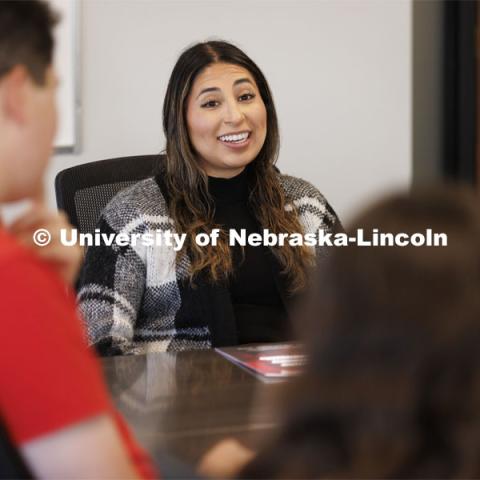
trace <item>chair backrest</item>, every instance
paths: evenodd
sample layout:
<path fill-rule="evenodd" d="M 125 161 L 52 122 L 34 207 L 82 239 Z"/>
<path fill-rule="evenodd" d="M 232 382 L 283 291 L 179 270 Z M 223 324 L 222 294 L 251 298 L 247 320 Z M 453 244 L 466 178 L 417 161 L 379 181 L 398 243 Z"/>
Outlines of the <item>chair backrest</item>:
<path fill-rule="evenodd" d="M 156 175 L 165 156 L 157 154 L 158 155 L 150 155 L 123 157 L 92 162 L 66 169 L 58 173 L 55 179 L 55 189 L 58 208 L 66 212 L 72 225 L 82 233 L 93 233 L 101 212 L 112 198 L 121 190 L 139 181 Z"/>

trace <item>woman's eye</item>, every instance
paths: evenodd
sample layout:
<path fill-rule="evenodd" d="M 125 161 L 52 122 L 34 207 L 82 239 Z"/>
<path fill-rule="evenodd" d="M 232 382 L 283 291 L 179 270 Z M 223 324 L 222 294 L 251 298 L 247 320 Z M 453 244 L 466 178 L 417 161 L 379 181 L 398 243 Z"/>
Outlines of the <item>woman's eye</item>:
<path fill-rule="evenodd" d="M 209 100 L 201 105 L 202 108 L 213 108 L 217 106 L 218 106 L 219 102 L 215 100 Z"/>
<path fill-rule="evenodd" d="M 240 101 L 248 101 L 254 98 L 255 96 L 256 95 L 251 93 L 248 93 L 241 95 L 239 98 Z"/>

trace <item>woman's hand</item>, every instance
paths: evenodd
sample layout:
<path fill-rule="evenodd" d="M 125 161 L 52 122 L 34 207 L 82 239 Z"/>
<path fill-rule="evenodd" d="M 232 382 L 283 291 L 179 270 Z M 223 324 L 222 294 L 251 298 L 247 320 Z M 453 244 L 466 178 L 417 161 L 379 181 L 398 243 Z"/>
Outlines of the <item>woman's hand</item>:
<path fill-rule="evenodd" d="M 244 446 L 236 440 L 232 438 L 228 438 L 216 444 L 209 451 L 208 450 L 198 463 L 197 470 L 200 475 L 213 478 L 234 478 L 246 464 L 248 464 L 255 456 L 256 453 Z"/>
<path fill-rule="evenodd" d="M 72 227 L 68 221 L 66 214 L 62 212 L 53 212 L 49 210 L 41 203 L 34 203 L 30 209 L 11 224 L 8 228 L 10 232 L 19 242 L 35 251 L 38 256 L 52 265 L 68 285 L 73 286 L 77 277 L 83 258 L 83 250 L 79 245 L 69 246 L 63 245 L 60 240 L 60 229 L 72 230 Z M 46 229 L 52 237 L 48 244 L 41 246 L 34 241 L 34 233 L 39 229 Z"/>

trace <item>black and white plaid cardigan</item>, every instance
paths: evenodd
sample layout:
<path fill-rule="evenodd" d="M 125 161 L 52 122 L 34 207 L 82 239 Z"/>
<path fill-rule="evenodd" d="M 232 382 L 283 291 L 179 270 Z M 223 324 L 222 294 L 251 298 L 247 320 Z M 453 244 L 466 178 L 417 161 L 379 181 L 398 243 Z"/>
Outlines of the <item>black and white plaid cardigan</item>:
<path fill-rule="evenodd" d="M 227 288 L 211 285 L 207 282 L 196 282 L 196 288 L 191 287 L 188 280 L 189 260 L 186 254 L 176 266 L 175 253 L 172 247 L 163 246 L 147 247 L 142 245 L 122 247 L 92 246 L 87 251 L 84 267 L 82 271 L 78 298 L 80 309 L 86 322 L 89 341 L 102 355 L 130 354 L 191 349 L 204 349 L 237 343 L 234 313 Z M 122 191 L 114 197 L 102 213 L 98 226 L 102 233 L 153 233 L 159 230 L 174 231 L 173 222 L 169 215 L 167 194 L 162 178 L 158 176 L 144 180 Z M 340 225 L 335 213 L 320 192 L 308 182 L 294 177 L 279 174 L 279 178 L 286 195 L 288 209 L 296 208 L 305 233 L 315 233 L 321 228 L 331 232 Z M 322 255 L 322 250 L 317 248 L 317 257 Z"/>

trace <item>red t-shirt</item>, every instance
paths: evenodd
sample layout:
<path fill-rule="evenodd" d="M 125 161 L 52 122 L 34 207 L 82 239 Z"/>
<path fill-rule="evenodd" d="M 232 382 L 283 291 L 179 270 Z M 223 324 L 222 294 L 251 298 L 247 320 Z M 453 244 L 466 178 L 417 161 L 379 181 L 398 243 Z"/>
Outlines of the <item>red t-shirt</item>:
<path fill-rule="evenodd" d="M 18 243 L 0 228 L 0 328 L 2 341 L 0 347 L 0 416 L 15 443 L 19 445 L 42 435 L 47 434 L 97 415 L 106 413 L 112 415 L 132 460 L 141 476 L 145 478 L 154 478 L 154 471 L 148 458 L 135 443 L 121 417 L 115 412 L 106 389 L 98 362 L 86 343 L 83 326 L 77 315 L 74 296 L 67 289 L 55 271 Z"/>

